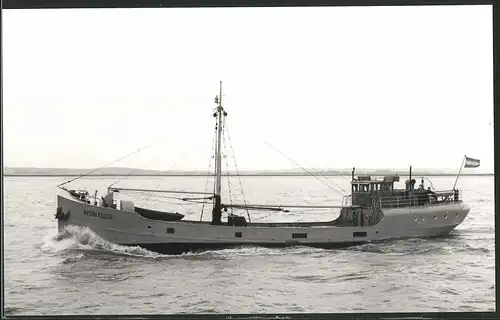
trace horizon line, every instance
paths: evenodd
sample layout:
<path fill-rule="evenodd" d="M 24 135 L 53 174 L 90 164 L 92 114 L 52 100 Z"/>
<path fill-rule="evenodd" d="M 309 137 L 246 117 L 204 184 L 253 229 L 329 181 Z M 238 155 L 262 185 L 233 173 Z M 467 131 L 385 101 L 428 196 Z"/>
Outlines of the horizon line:
<path fill-rule="evenodd" d="M 148 174 L 133 174 L 129 175 L 119 174 L 113 174 L 90 174 L 86 177 L 121 177 L 125 176 L 132 177 L 204 177 L 213 176 L 213 174 L 201 173 L 180 173 Z M 306 173 L 281 173 L 246 173 L 223 175 L 223 177 L 231 176 L 232 177 L 238 176 L 255 177 L 281 177 L 285 176 L 292 177 L 300 177 L 317 176 Z M 71 177 L 84 176 L 76 174 L 49 174 L 41 173 L 39 174 L 35 173 L 19 174 L 13 173 L 15 174 L 3 174 L 4 177 Z M 441 176 L 454 177 L 458 174 L 450 173 L 415 172 L 412 176 Z M 461 176 L 494 176 L 494 173 L 461 173 Z M 340 172 L 338 173 L 323 173 L 323 176 L 327 176 L 350 177 L 352 174 Z M 397 174 L 397 176 L 404 177 L 409 176 L 409 174 Z M 364 173 L 367 175 L 378 176 L 375 174 L 370 174 Z"/>
<path fill-rule="evenodd" d="M 119 167 L 121 166 L 113 167 L 91 168 L 78 168 L 56 167 L 41 167 L 19 166 L 4 166 L 3 169 L 18 170 L 76 170 L 88 171 L 97 170 L 131 170 L 144 171 L 167 172 L 189 172 L 206 171 L 206 169 L 180 169 L 176 170 L 160 169 L 146 169 L 134 167 Z M 386 170 L 395 171 L 409 170 L 410 166 L 405 167 L 336 167 L 323 168 L 317 167 L 309 167 L 305 169 L 329 171 L 342 170 L 351 170 L 355 168 L 355 170 L 363 170 L 382 171 Z M 298 168 L 294 168 L 268 169 L 262 168 L 260 169 L 245 169 L 239 170 L 240 172 L 247 171 L 279 172 L 282 171 L 291 171 L 295 170 L 300 171 L 304 171 L 304 169 Z M 412 166 L 412 171 L 419 170 L 455 170 L 458 168 L 452 167 L 425 167 L 415 168 Z"/>

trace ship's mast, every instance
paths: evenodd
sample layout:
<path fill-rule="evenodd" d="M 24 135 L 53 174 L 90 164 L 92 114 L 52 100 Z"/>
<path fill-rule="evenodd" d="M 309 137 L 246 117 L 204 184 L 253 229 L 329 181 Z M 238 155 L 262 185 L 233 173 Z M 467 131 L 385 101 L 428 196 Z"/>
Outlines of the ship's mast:
<path fill-rule="evenodd" d="M 218 120 L 217 129 L 217 138 L 216 161 L 216 191 L 215 195 L 221 196 L 221 149 L 222 125 L 223 108 L 222 105 L 222 81 L 220 81 L 220 90 L 218 98 L 217 115 Z"/>
<path fill-rule="evenodd" d="M 223 126 L 222 128 L 223 121 L 222 117 L 227 115 L 222 106 L 222 81 L 220 81 L 220 89 L 219 96 L 216 97 L 215 101 L 217 104 L 217 109 L 215 114 L 213 115 L 217 117 L 217 140 L 215 160 L 215 186 L 214 203 L 214 207 L 212 213 L 212 224 L 221 224 L 222 209 L 221 198 L 222 175 L 221 170 L 221 154 L 222 134 Z"/>

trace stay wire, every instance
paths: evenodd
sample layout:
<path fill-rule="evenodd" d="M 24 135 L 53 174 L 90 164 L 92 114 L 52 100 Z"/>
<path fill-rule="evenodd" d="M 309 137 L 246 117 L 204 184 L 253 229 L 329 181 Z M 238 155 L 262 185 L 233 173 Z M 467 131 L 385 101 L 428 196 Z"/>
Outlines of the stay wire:
<path fill-rule="evenodd" d="M 178 158 L 170 168 L 170 172 L 171 171 L 178 166 L 179 163 L 183 157 L 185 153 L 185 151 L 182 151 L 179 158 L 178 156 Z M 145 196 L 143 200 L 143 204 L 142 204 L 144 207 L 149 200 L 154 194 L 154 192 L 148 192 Z M 160 180 L 154 189 L 154 190 L 158 190 L 164 181 Z"/>
<path fill-rule="evenodd" d="M 345 195 L 322 180 L 300 165 L 292 159 L 288 157 L 280 151 L 272 146 L 268 143 L 266 141 L 262 141 L 265 143 L 274 150 L 279 153 L 284 157 L 288 159 L 288 160 L 292 162 L 304 171 L 322 183 L 331 189 L 340 194 L 343 196 Z"/>
<path fill-rule="evenodd" d="M 341 192 L 325 182 L 319 178 L 303 167 L 295 161 L 276 148 L 274 147 L 266 141 L 262 139 L 262 141 L 272 149 L 293 163 L 301 169 L 322 183 L 334 191 L 343 196 L 347 195 L 346 194 Z M 243 127 L 243 128 L 252 133 L 250 129 L 246 128 Z M 341 189 L 343 188 L 338 187 Z M 318 171 L 315 169 L 314 169 L 314 170 Z"/>
<path fill-rule="evenodd" d="M 125 159 L 149 147 L 153 145 L 162 140 L 164 139 L 162 138 L 161 138 L 143 147 L 138 149 L 131 153 L 118 159 L 111 162 L 103 166 L 96 169 L 94 169 L 86 173 L 68 181 L 60 184 L 57 186 L 59 187 L 72 182 L 83 177 L 88 175 L 99 170 L 109 166 L 115 163 Z"/>
<path fill-rule="evenodd" d="M 310 164 L 305 161 L 304 161 L 308 166 L 319 174 L 327 180 L 332 183 L 341 190 L 344 194 L 344 196 L 348 194 L 347 193 L 345 190 L 332 180 L 326 176 L 320 171 L 311 166 Z"/>
<path fill-rule="evenodd" d="M 135 172 L 136 172 L 141 169 L 139 168 L 135 168 L 129 173 L 116 181 L 109 186 L 108 189 L 112 187 L 118 183 L 119 182 L 129 177 Z M 153 156 L 148 162 L 149 163 L 150 163 L 157 158 L 158 158 L 158 155 Z"/>
<path fill-rule="evenodd" d="M 243 199 L 245 206 L 247 206 L 247 203 L 246 198 L 244 192 L 240 174 L 237 164 L 233 146 L 232 147 L 232 142 L 227 124 L 225 126 L 227 133 L 230 146 L 232 152 L 235 165 L 235 167 L 239 181 L 241 190 L 242 191 Z M 247 213 L 247 216 L 249 220 L 249 223 L 251 223 L 251 219 L 248 208 L 245 208 Z"/>
<path fill-rule="evenodd" d="M 205 192 L 206 192 L 208 188 L 208 184 L 210 179 L 211 174 L 212 160 L 214 158 L 215 150 L 214 152 L 215 147 L 217 134 L 217 130 L 215 130 L 215 131 L 212 142 L 212 146 L 210 154 L 209 164 L 208 168 L 207 179 L 205 185 Z M 202 221 L 204 212 L 204 208 L 207 201 L 203 201 L 202 206 L 200 218 L 200 221 Z M 215 183 L 213 193 L 215 194 Z M 209 200 L 208 197 L 207 200 Z"/>
<path fill-rule="evenodd" d="M 227 153 L 226 155 L 227 149 L 225 134 L 225 131 L 226 121 L 224 118 L 223 124 L 222 131 L 224 150 L 224 156 L 226 164 L 226 172 L 228 184 L 228 191 L 231 208 L 231 213 L 232 215 L 234 211 L 233 210 L 232 203 L 233 205 L 232 196 L 232 191 L 231 187 L 229 169 L 229 165 L 227 159 Z"/>

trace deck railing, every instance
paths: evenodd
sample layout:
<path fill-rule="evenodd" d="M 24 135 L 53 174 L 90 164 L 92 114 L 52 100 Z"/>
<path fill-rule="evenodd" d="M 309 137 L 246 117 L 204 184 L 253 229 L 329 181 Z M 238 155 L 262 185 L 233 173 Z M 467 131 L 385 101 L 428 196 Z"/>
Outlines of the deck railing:
<path fill-rule="evenodd" d="M 380 208 L 408 207 L 417 207 L 419 206 L 452 203 L 461 202 L 462 194 L 461 190 L 446 190 L 444 191 L 436 191 L 431 194 L 416 194 L 408 196 L 395 196 L 381 197 L 378 204 Z"/>

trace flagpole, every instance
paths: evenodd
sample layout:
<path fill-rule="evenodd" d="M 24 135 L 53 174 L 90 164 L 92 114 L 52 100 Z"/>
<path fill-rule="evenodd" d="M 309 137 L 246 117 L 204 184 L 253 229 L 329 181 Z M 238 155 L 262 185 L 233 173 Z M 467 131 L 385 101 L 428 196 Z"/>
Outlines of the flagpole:
<path fill-rule="evenodd" d="M 454 184 L 452 190 L 454 190 L 456 185 L 458 181 L 458 179 L 461 173 L 462 169 L 463 168 L 466 157 L 466 156 L 465 154 L 463 159 L 458 173 Z"/>

